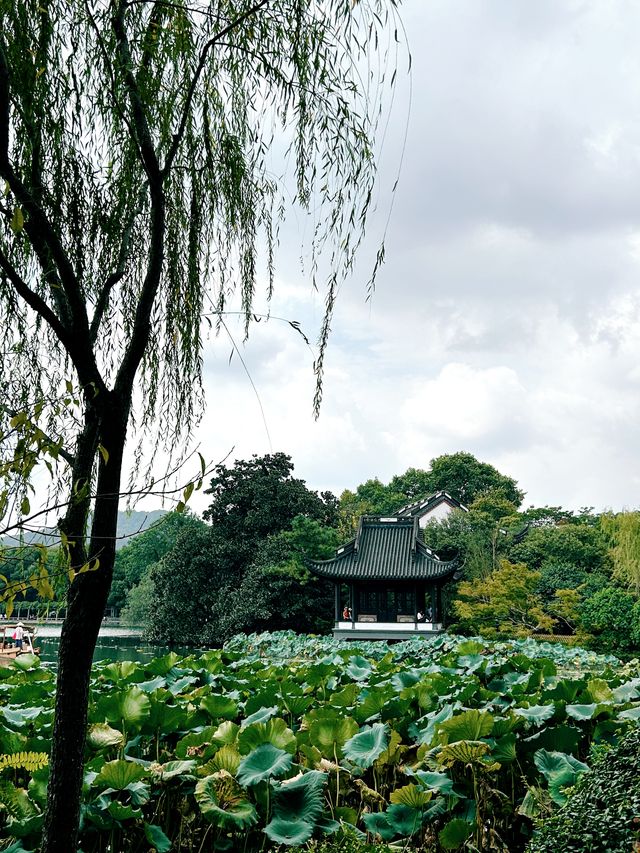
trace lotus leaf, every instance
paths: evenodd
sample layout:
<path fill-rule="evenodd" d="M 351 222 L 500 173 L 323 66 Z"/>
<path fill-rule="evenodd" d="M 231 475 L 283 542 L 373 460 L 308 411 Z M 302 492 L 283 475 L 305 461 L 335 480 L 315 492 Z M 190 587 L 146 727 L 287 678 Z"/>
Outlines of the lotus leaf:
<path fill-rule="evenodd" d="M 141 781 L 137 781 L 126 786 L 125 790 L 128 794 L 132 803 L 136 805 L 142 805 L 148 802 L 150 798 L 150 787 Z M 104 793 L 107 793 L 108 788 Z"/>
<path fill-rule="evenodd" d="M 11 820 L 8 825 L 8 828 L 11 836 L 17 838 L 25 838 L 34 835 L 38 835 L 41 831 L 44 819 L 43 814 L 36 814 L 32 816 L 18 820 Z"/>
<path fill-rule="evenodd" d="M 358 704 L 354 709 L 353 714 L 357 721 L 362 723 L 377 717 L 385 706 L 396 694 L 391 685 L 385 685 L 372 689 L 364 689 L 360 695 Z"/>
<path fill-rule="evenodd" d="M 613 692 L 607 683 L 602 678 L 596 678 L 589 681 L 588 680 L 586 692 L 593 702 L 600 703 L 613 701 Z"/>
<path fill-rule="evenodd" d="M 471 655 L 463 655 L 458 657 L 457 661 L 457 665 L 471 673 L 472 673 L 480 669 L 484 664 L 486 667 L 487 660 L 485 656 L 481 654 L 473 654 Z"/>
<path fill-rule="evenodd" d="M 483 763 L 484 758 L 490 750 L 490 744 L 485 741 L 474 741 L 464 740 L 445 745 L 438 754 L 438 760 L 448 766 L 458 762 L 466 764 L 479 763 Z"/>
<path fill-rule="evenodd" d="M 494 759 L 502 764 L 509 763 L 516 760 L 516 736 L 512 732 L 496 740 L 492 745 L 491 754 Z"/>
<path fill-rule="evenodd" d="M 421 678 L 421 671 L 414 669 L 408 669 L 394 674 L 391 680 L 392 685 L 398 693 L 402 692 L 405 688 L 415 685 Z"/>
<path fill-rule="evenodd" d="M 517 707 L 513 708 L 513 712 L 519 716 L 523 717 L 528 722 L 536 726 L 540 726 L 554 715 L 555 711 L 555 704 L 548 704 L 546 705 L 534 705 L 524 708 Z"/>
<path fill-rule="evenodd" d="M 458 655 L 471 655 L 478 654 L 485 651 L 485 645 L 482 643 L 475 640 L 466 640 L 459 643 L 456 648 Z"/>
<path fill-rule="evenodd" d="M 195 796 L 202 813 L 210 822 L 225 829 L 240 830 L 250 827 L 257 822 L 257 816 L 255 808 L 244 796 L 241 789 L 233 779 L 227 778 L 221 778 L 218 773 L 200 780 L 196 785 Z"/>
<path fill-rule="evenodd" d="M 198 682 L 197 677 L 190 675 L 185 675 L 174 681 L 168 681 L 168 690 L 175 696 L 185 692 L 185 689 Z"/>
<path fill-rule="evenodd" d="M 438 724 L 438 731 L 446 737 L 447 742 L 466 740 L 475 741 L 490 734 L 493 727 L 493 716 L 489 713 L 471 709 Z"/>
<path fill-rule="evenodd" d="M 357 723 L 352 718 L 340 716 L 332 712 L 314 717 L 309 724 L 309 742 L 318 748 L 322 755 L 329 758 L 341 757 L 343 753 L 343 745 L 358 732 L 359 728 Z"/>
<path fill-rule="evenodd" d="M 301 845 L 306 843 L 310 839 L 314 832 L 315 824 L 304 820 L 300 818 L 287 820 L 280 818 L 273 818 L 269 824 L 264 829 L 265 834 L 276 844 L 293 845 Z"/>
<path fill-rule="evenodd" d="M 389 797 L 391 803 L 404 805 L 419 810 L 423 809 L 426 804 L 431 800 L 433 794 L 429 791 L 425 791 L 414 784 L 410 784 L 394 790 Z"/>
<path fill-rule="evenodd" d="M 571 753 L 577 752 L 583 737 L 581 730 L 572 725 L 564 724 L 557 726 L 548 727 L 537 732 L 532 736 L 525 739 L 522 743 L 528 750 L 535 750 L 542 748 L 552 751 L 557 751 Z"/>
<path fill-rule="evenodd" d="M 240 762 L 237 773 L 238 781 L 245 787 L 256 784 L 269 778 L 281 776 L 290 769 L 292 762 L 292 755 L 274 746 L 270 743 L 263 743 L 255 749 Z"/>
<path fill-rule="evenodd" d="M 124 743 L 124 738 L 122 734 L 119 730 L 112 728 L 107 723 L 97 723 L 90 726 L 87 735 L 87 741 L 91 747 L 97 750 L 112 747 L 121 747 Z"/>
<path fill-rule="evenodd" d="M 368 831 L 373 834 L 379 836 L 384 841 L 390 841 L 396 837 L 396 830 L 390 826 L 386 813 L 370 813 L 363 815 L 363 821 Z"/>
<path fill-rule="evenodd" d="M 454 709 L 454 705 L 446 704 L 438 711 L 431 712 L 425 715 L 420 722 L 428 721 L 425 728 L 420 729 L 417 724 L 409 727 L 410 732 L 416 739 L 418 743 L 429 745 L 433 742 L 438 724 L 450 719 L 453 715 Z"/>
<path fill-rule="evenodd" d="M 585 680 L 565 679 L 561 679 L 552 687 L 543 691 L 542 697 L 545 701 L 550 700 L 561 700 L 571 704 L 578 694 L 587 687 Z"/>
<path fill-rule="evenodd" d="M 348 806 L 339 806 L 334 811 L 335 817 L 343 823 L 349 824 L 353 826 L 357 823 L 358 817 L 358 813 L 356 809 Z"/>
<path fill-rule="evenodd" d="M 36 655 L 29 653 L 23 653 L 11 661 L 11 668 L 24 672 L 36 669 L 40 666 L 40 660 Z"/>
<path fill-rule="evenodd" d="M 162 699 L 153 694 L 150 698 L 151 703 L 149 716 L 144 725 L 146 731 L 158 732 L 164 735 L 178 731 L 185 727 L 185 712 L 184 708 L 178 705 L 170 704 L 163 698 Z"/>
<path fill-rule="evenodd" d="M 471 835 L 474 828 L 473 824 L 465 820 L 457 819 L 453 819 L 447 823 L 443 829 L 439 832 L 438 837 L 441 846 L 448 850 L 455 850 L 461 847 Z"/>
<path fill-rule="evenodd" d="M 589 767 L 572 756 L 561 752 L 549 752 L 541 748 L 534 754 L 534 761 L 537 768 L 547 780 L 551 797 L 556 804 L 563 805 L 566 801 L 567 797 L 562 789 L 573 785 L 581 774 L 588 771 Z"/>
<path fill-rule="evenodd" d="M 149 717 L 151 704 L 148 695 L 136 686 L 132 686 L 125 691 L 114 691 L 101 697 L 98 701 L 95 717 L 110 723 L 123 724 L 127 729 L 140 727 L 145 719 Z"/>
<path fill-rule="evenodd" d="M 590 704 L 582 704 L 566 705 L 566 714 L 576 720 L 583 720 L 592 719 L 597 712 L 597 710 L 600 706 L 595 703 Z"/>
<path fill-rule="evenodd" d="M 156 676 L 155 678 L 147 681 L 137 683 L 140 689 L 147 693 L 152 693 L 157 690 L 162 688 L 166 688 L 167 684 L 166 679 L 160 676 Z"/>
<path fill-rule="evenodd" d="M 175 751 L 177 758 L 184 759 L 195 755 L 206 756 L 207 752 L 211 754 L 217 750 L 217 743 L 214 745 L 217 740 L 216 736 L 219 730 L 212 726 L 208 726 L 200 731 L 189 733 L 178 741 Z"/>
<path fill-rule="evenodd" d="M 274 785 L 273 790 L 273 819 L 265 831 L 272 840 L 276 840 L 275 835 L 289 839 L 277 843 L 296 844 L 305 843 L 294 839 L 304 834 L 306 841 L 310 838 L 321 816 L 323 808 L 323 788 L 326 776 L 318 771 L 310 771 L 306 773 Z"/>
<path fill-rule="evenodd" d="M 242 730 L 238 737 L 238 744 L 241 754 L 246 754 L 256 747 L 264 743 L 269 743 L 292 754 L 296 752 L 297 744 L 296 737 L 292 731 L 281 718 L 274 718 L 265 723 L 254 723 Z"/>
<path fill-rule="evenodd" d="M 247 717 L 251 717 L 256 712 L 264 708 L 275 707 L 277 712 L 279 699 L 279 693 L 278 686 L 275 684 L 269 686 L 267 689 L 253 692 L 245 702 L 244 712 Z"/>
<path fill-rule="evenodd" d="M 361 767 L 365 768 L 370 767 L 377 758 L 388 748 L 389 727 L 385 724 L 377 723 L 372 726 L 366 726 L 359 732 L 346 741 L 343 747 L 343 752 L 346 758 Z"/>
<path fill-rule="evenodd" d="M 4 718 L 8 725 L 18 728 L 22 728 L 42 715 L 48 714 L 44 707 L 22 708 L 1 707 L 0 713 Z"/>
<path fill-rule="evenodd" d="M 127 682 L 135 679 L 135 676 L 140 675 L 142 671 L 140 665 L 132 661 L 123 661 L 121 662 L 111 662 L 102 666 L 102 675 L 107 679 L 117 682 Z"/>
<path fill-rule="evenodd" d="M 618 714 L 618 718 L 625 720 L 636 720 L 640 719 L 640 705 L 631 708 L 623 711 Z"/>
<path fill-rule="evenodd" d="M 144 666 L 151 674 L 155 675 L 166 676 L 170 671 L 179 662 L 180 658 L 175 652 L 170 652 L 163 657 L 155 658 Z"/>
<path fill-rule="evenodd" d="M 386 814 L 388 823 L 398 836 L 405 837 L 410 837 L 421 828 L 424 811 L 423 807 L 415 808 L 404 804 L 394 803 L 388 807 Z"/>
<path fill-rule="evenodd" d="M 144 828 L 145 836 L 150 845 L 159 853 L 169 853 L 173 844 L 161 828 L 156 825 L 145 823 Z"/>
<path fill-rule="evenodd" d="M 203 776 L 210 775 L 223 770 L 235 776 L 241 760 L 241 757 L 234 745 L 224 744 L 206 764 L 199 768 L 199 774 Z"/>
<path fill-rule="evenodd" d="M 237 704 L 231 699 L 225 696 L 211 694 L 203 698 L 199 706 L 204 710 L 214 719 L 233 720 L 238 714 Z"/>
<path fill-rule="evenodd" d="M 278 705 L 274 705 L 270 707 L 262 707 L 241 721 L 240 729 L 243 729 L 252 724 L 265 722 L 275 716 L 278 712 Z"/>
<path fill-rule="evenodd" d="M 165 782 L 177 777 L 184 778 L 193 778 L 193 773 L 196 763 L 194 760 L 181 760 L 177 761 L 170 761 L 160 765 L 151 768 L 154 776 L 160 776 L 160 781 Z"/>
<path fill-rule="evenodd" d="M 640 698 L 640 677 L 620 685 L 613 690 L 613 695 L 615 703 L 624 703 L 632 701 L 634 699 Z"/>
<path fill-rule="evenodd" d="M 348 666 L 346 668 L 346 672 L 352 680 L 359 681 L 364 680 L 370 676 L 372 672 L 372 666 L 370 662 L 361 656 L 355 655 L 350 659 Z"/>
<path fill-rule="evenodd" d="M 213 734 L 213 740 L 218 744 L 232 744 L 236 742 L 240 727 L 231 721 L 223 721 L 215 730 Z"/>
<path fill-rule="evenodd" d="M 117 790 L 123 790 L 133 783 L 138 782 L 149 775 L 148 771 L 142 766 L 135 762 L 118 759 L 104 764 L 93 784 L 99 788 L 107 787 Z"/>
<path fill-rule="evenodd" d="M 453 780 L 447 774 L 436 772 L 418 770 L 415 774 L 424 786 L 431 790 L 444 795 L 449 794 L 453 792 Z"/>
<path fill-rule="evenodd" d="M 331 706 L 339 708 L 351 708 L 355 703 L 361 688 L 357 683 L 347 684 L 342 690 L 331 693 L 328 701 Z"/>
<path fill-rule="evenodd" d="M 118 822 L 123 822 L 129 820 L 135 820 L 142 817 L 142 811 L 139 809 L 135 809 L 130 805 L 125 805 L 116 800 L 114 800 L 109 803 L 107 810 L 111 817 Z"/>

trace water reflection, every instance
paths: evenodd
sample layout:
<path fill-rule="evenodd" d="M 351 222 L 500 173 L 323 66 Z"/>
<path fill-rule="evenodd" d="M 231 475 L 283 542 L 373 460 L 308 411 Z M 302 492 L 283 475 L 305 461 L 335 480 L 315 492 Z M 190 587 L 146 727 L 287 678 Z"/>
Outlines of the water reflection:
<path fill-rule="evenodd" d="M 101 627 L 93 658 L 94 661 L 103 660 L 121 661 L 126 660 L 145 662 L 171 651 L 181 655 L 198 654 L 205 650 L 182 647 L 172 647 L 152 645 L 142 640 L 142 629 L 134 627 L 109 624 Z M 61 623 L 38 625 L 35 645 L 39 647 L 41 660 L 46 663 L 57 664 L 61 629 Z"/>

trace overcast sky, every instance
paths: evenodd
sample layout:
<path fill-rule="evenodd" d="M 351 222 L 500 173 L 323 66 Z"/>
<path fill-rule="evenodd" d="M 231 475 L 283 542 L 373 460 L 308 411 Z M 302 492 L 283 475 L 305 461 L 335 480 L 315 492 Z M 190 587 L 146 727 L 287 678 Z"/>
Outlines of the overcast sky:
<path fill-rule="evenodd" d="M 234 447 L 237 458 L 279 450 L 292 454 L 297 472 L 313 488 L 340 492 L 376 475 L 384 481 L 412 466 L 427 468 L 433 456 L 465 450 L 515 478 L 528 495 L 524 504 L 632 508 L 639 506 L 640 318 L 640 3 L 620 0 L 408 0 L 402 12 L 413 56 L 412 95 L 406 152 L 387 237 L 387 258 L 372 302 L 365 301 L 366 271 L 344 285 L 339 297 L 327 359 L 322 412 L 317 424 L 312 420 L 313 354 L 286 324 L 257 325 L 242 352 L 261 399 L 270 436 L 269 441 L 254 392 L 227 340 L 209 343 L 205 356 L 208 411 L 200 433 L 201 451 L 215 461 Z M 323 305 L 284 253 L 272 313 L 300 321 L 311 338 L 316 336 Z M 409 82 L 403 75 L 383 156 L 378 212 L 370 227 L 371 249 L 383 231 L 406 123 Z"/>

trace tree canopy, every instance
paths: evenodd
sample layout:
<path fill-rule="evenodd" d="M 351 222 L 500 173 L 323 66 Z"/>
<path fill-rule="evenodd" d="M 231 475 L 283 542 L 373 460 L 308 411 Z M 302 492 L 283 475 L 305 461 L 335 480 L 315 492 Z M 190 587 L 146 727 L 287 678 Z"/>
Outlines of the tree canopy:
<path fill-rule="evenodd" d="M 502 500 L 517 510 L 525 495 L 512 477 L 502 474 L 489 464 L 478 461 L 471 453 L 459 452 L 452 454 L 446 454 L 432 459 L 428 470 L 411 467 L 403 474 L 393 476 L 386 486 L 377 478 L 372 478 L 361 484 L 354 491 L 344 490 L 340 497 L 340 529 L 346 537 L 354 534 L 359 516 L 365 514 L 391 514 L 405 504 L 424 498 L 439 491 L 445 491 L 466 506 L 483 496 L 493 501 Z"/>
<path fill-rule="evenodd" d="M 204 493 L 212 496 L 211 504 L 202 515 L 221 536 L 238 541 L 244 541 L 249 549 L 256 542 L 287 528 L 295 516 L 304 515 L 328 525 L 335 524 L 337 516 L 337 499 L 329 491 L 319 494 L 308 489 L 303 480 L 292 476 L 294 466 L 290 456 L 280 452 L 261 456 L 254 455 L 250 460 L 236 460 L 231 467 L 221 464 L 217 466 L 209 487 Z"/>
<path fill-rule="evenodd" d="M 331 493 L 318 494 L 308 489 L 303 480 L 294 477 L 292 459 L 282 452 L 218 466 L 207 493 L 212 495 L 212 502 L 204 514 L 209 523 L 195 535 L 180 535 L 171 550 L 150 571 L 152 586 L 149 605 L 149 634 L 153 640 L 183 644 L 218 643 L 240 630 L 287 628 L 306 626 L 310 629 L 327 628 L 332 611 L 329 586 L 310 577 L 304 565 L 305 558 L 327 558 L 338 543 L 338 535 L 331 525 L 335 524 L 337 501 Z M 184 622 L 196 626 L 196 631 L 185 636 Z"/>

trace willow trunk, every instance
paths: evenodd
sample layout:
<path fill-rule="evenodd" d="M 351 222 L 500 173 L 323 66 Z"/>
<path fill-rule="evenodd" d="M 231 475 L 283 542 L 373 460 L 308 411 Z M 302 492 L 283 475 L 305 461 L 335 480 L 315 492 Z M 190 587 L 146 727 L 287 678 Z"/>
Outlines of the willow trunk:
<path fill-rule="evenodd" d="M 101 445 L 108 450 L 108 460 L 100 459 L 88 557 L 91 564 L 99 559 L 99 568 L 79 575 L 72 582 L 69 590 L 67 612 L 60 639 L 51 765 L 43 838 L 42 853 L 75 853 L 77 846 L 90 680 L 92 660 L 110 589 L 114 562 L 122 460 L 126 433 L 127 411 L 112 409 L 103 416 L 98 438 Z"/>

